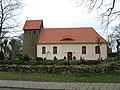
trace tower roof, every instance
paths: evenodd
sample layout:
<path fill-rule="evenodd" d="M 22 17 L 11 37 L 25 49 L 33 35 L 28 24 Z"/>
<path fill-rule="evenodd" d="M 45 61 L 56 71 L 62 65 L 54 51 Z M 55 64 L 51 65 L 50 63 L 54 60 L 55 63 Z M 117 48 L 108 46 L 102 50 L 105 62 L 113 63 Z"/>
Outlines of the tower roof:
<path fill-rule="evenodd" d="M 23 30 L 29 30 L 36 29 L 40 29 L 41 26 L 43 22 L 42 20 L 26 20 L 26 21 L 24 25 Z"/>

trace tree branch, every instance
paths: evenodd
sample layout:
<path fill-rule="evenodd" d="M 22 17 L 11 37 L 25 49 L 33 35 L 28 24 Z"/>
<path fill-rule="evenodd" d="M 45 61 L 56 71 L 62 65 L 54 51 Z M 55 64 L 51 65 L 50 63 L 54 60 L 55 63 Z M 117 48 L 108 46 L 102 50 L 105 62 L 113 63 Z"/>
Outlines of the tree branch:
<path fill-rule="evenodd" d="M 116 7 L 115 9 L 116 4 L 120 3 L 120 2 L 116 1 L 117 0 L 112 0 L 112 2 L 107 0 L 78 0 L 77 4 L 79 2 L 81 2 L 80 5 L 84 5 L 85 3 L 85 6 L 88 10 L 89 14 L 90 13 L 95 9 L 101 12 L 100 17 L 101 23 L 104 27 L 106 29 L 109 25 L 110 23 L 117 19 L 118 19 L 118 18 L 120 15 L 120 11 L 116 11 Z M 83 1 L 85 2 L 82 2 Z M 119 3 L 116 3 L 117 2 Z"/>

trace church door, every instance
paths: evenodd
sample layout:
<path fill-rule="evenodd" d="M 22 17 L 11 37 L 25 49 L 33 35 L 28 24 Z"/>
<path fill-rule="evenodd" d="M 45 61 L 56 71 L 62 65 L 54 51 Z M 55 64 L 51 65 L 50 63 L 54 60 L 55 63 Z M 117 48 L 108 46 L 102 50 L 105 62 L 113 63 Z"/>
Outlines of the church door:
<path fill-rule="evenodd" d="M 68 60 L 72 60 L 72 52 L 68 52 L 67 54 L 67 58 Z"/>

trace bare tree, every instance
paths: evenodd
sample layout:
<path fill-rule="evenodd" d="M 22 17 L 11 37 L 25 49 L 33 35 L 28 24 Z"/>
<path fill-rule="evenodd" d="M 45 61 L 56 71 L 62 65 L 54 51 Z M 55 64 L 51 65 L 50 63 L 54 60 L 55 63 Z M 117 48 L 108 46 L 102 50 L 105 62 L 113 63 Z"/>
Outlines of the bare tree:
<path fill-rule="evenodd" d="M 79 6 L 84 5 L 86 6 L 84 7 L 88 9 L 88 13 L 89 11 L 90 13 L 95 10 L 97 10 L 97 12 L 100 12 L 100 16 L 99 17 L 101 20 L 102 21 L 101 24 L 104 25 L 104 29 L 105 27 L 106 29 L 111 22 L 120 18 L 120 11 L 118 7 L 120 6 L 120 1 L 118 0 L 75 0 L 76 2 Z"/>
<path fill-rule="evenodd" d="M 15 45 L 16 41 L 17 40 L 13 39 L 8 43 L 11 45 L 12 49 L 12 58 L 10 59 L 15 60 Z"/>
<path fill-rule="evenodd" d="M 18 39 L 21 44 L 22 45 L 23 45 L 23 41 L 24 33 L 21 33 L 18 37 Z"/>
<path fill-rule="evenodd" d="M 120 24 L 116 26 L 111 30 L 113 30 L 108 36 L 108 42 L 110 43 L 110 47 L 114 49 L 114 50 L 118 49 L 116 48 L 117 44 L 117 40 L 120 39 Z"/>
<path fill-rule="evenodd" d="M 6 33 L 2 33 L 5 31 L 9 29 L 10 29 L 14 28 L 18 26 L 18 24 L 15 18 L 16 17 L 20 14 L 19 10 L 23 7 L 22 4 L 21 0 L 0 0 L 0 43 L 2 41 L 3 37 L 5 34 Z"/>
<path fill-rule="evenodd" d="M 99 60 L 101 59 L 101 47 L 100 47 L 102 43 L 101 42 L 100 38 L 98 37 L 96 37 L 96 41 L 98 46 L 99 51 L 98 49 L 99 53 L 98 61 Z"/>
<path fill-rule="evenodd" d="M 6 61 L 6 51 L 8 40 L 6 38 L 3 42 L 5 48 L 4 49 L 4 58 Z"/>

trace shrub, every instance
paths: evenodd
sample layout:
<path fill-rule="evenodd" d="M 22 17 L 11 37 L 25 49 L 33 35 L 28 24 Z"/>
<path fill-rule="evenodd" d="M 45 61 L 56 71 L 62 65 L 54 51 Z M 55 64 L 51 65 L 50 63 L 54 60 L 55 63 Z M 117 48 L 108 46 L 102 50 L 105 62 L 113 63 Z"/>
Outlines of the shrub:
<path fill-rule="evenodd" d="M 19 60 L 24 61 L 30 61 L 30 57 L 27 55 L 23 56 L 22 55 L 19 59 Z"/>
<path fill-rule="evenodd" d="M 76 57 L 74 55 L 73 59 L 76 60 Z"/>
<path fill-rule="evenodd" d="M 81 63 L 84 63 L 85 61 L 81 56 L 80 59 Z"/>
<path fill-rule="evenodd" d="M 43 61 L 43 58 L 42 57 L 38 57 L 37 56 L 36 61 Z"/>
<path fill-rule="evenodd" d="M 4 60 L 4 54 L 1 50 L 0 53 L 0 60 Z"/>
<path fill-rule="evenodd" d="M 81 60 L 83 60 L 81 56 L 80 59 Z"/>
<path fill-rule="evenodd" d="M 66 56 L 64 56 L 64 60 L 66 60 Z"/>
<path fill-rule="evenodd" d="M 42 59 L 45 60 L 46 60 L 46 58 Z"/>
<path fill-rule="evenodd" d="M 54 60 L 55 62 L 57 59 L 55 55 Z"/>
<path fill-rule="evenodd" d="M 31 58 L 27 55 L 24 56 L 24 61 L 29 61 L 30 59 Z"/>

